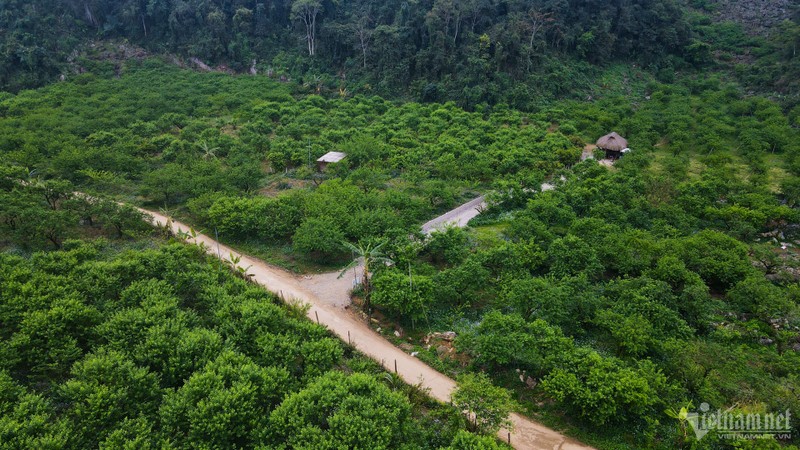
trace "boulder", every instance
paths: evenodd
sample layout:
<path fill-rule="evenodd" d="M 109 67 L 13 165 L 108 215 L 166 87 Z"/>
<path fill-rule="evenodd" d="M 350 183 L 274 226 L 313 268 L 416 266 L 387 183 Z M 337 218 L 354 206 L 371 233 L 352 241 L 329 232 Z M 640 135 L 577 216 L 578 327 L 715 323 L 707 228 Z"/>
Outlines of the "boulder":
<path fill-rule="evenodd" d="M 456 333 L 453 331 L 446 331 L 448 332 L 441 333 L 441 339 L 448 341 L 453 341 L 456 337 Z"/>

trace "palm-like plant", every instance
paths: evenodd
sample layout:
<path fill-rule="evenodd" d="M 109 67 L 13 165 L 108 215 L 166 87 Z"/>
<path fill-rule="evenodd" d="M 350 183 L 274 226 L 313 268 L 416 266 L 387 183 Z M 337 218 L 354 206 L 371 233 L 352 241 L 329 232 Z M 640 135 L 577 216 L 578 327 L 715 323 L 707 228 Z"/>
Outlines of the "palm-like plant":
<path fill-rule="evenodd" d="M 211 147 L 206 140 L 198 142 L 198 146 L 201 151 L 202 157 L 205 160 L 212 159 L 216 159 L 216 153 L 219 149 L 219 147 Z"/>
<path fill-rule="evenodd" d="M 679 420 L 680 428 L 683 434 L 684 440 L 688 439 L 688 429 L 687 424 L 689 417 L 689 413 L 688 411 L 694 407 L 693 403 L 690 400 L 686 405 L 678 409 L 671 407 L 665 410 L 665 414 L 672 418 Z"/>
<path fill-rule="evenodd" d="M 174 236 L 172 226 L 174 222 L 172 218 L 177 211 L 178 210 L 170 208 L 165 204 L 163 208 L 159 208 L 159 212 L 166 218 L 166 222 L 162 225 L 157 225 L 157 227 L 166 237 L 170 237 Z"/>
<path fill-rule="evenodd" d="M 199 234 L 194 228 L 190 227 L 189 231 L 185 231 L 181 228 L 179 228 L 177 234 L 176 234 L 179 239 L 192 242 L 200 248 L 204 252 L 208 250 L 208 246 L 203 242 L 198 242 L 198 238 Z"/>
<path fill-rule="evenodd" d="M 319 75 L 315 75 L 309 80 L 304 83 L 304 87 L 310 88 L 314 88 L 316 93 L 318 96 L 321 92 L 324 82 L 323 78 Z"/>
<path fill-rule="evenodd" d="M 246 281 L 251 281 L 251 277 L 253 277 L 253 274 L 248 273 L 252 265 L 246 267 L 238 266 L 242 259 L 242 255 L 237 255 L 233 253 L 229 253 L 229 259 L 225 262 L 233 269 L 235 274 L 241 278 Z"/>
<path fill-rule="evenodd" d="M 394 262 L 382 252 L 382 248 L 386 243 L 386 241 L 377 242 L 370 240 L 365 243 L 359 242 L 357 245 L 347 242 L 342 243 L 345 247 L 352 251 L 356 258 L 345 267 L 341 272 L 338 278 L 343 277 L 348 270 L 358 266 L 359 260 L 363 259 L 363 267 L 362 284 L 364 292 L 364 308 L 368 314 L 371 312 L 370 305 L 370 275 L 372 263 L 382 263 L 389 264 Z"/>

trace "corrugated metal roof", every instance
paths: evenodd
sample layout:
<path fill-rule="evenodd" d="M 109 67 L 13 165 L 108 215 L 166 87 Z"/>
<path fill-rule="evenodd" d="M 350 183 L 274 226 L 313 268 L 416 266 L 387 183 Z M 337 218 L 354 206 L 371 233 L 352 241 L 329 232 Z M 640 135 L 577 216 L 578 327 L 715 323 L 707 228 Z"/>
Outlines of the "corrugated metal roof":
<path fill-rule="evenodd" d="M 347 156 L 346 153 L 340 152 L 328 152 L 317 160 L 317 162 L 333 163 L 338 162 L 345 158 Z"/>

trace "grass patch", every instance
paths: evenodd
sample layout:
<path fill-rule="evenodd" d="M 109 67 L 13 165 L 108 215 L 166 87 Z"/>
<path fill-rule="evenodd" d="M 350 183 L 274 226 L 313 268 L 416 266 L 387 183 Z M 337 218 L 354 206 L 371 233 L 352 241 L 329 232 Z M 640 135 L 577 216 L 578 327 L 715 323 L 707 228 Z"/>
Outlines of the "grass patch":
<path fill-rule="evenodd" d="M 508 227 L 508 223 L 502 222 L 497 224 L 487 225 L 483 225 L 475 227 L 471 227 L 468 231 L 469 236 L 473 239 L 479 248 L 492 248 L 501 244 L 505 239 L 505 231 Z"/>

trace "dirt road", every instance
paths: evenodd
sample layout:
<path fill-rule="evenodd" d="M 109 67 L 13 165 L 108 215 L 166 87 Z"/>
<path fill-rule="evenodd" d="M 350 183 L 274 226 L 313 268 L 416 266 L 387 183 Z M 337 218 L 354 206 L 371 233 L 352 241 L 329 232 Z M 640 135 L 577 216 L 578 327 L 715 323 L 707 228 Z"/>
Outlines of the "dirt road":
<path fill-rule="evenodd" d="M 484 196 L 480 196 L 445 213 L 429 221 L 422 225 L 422 230 L 425 234 L 429 234 L 434 231 L 450 225 L 458 227 L 466 227 L 469 221 L 480 213 L 487 205 Z M 540 191 L 554 190 L 555 186 L 549 183 L 542 183 Z"/>
<path fill-rule="evenodd" d="M 486 206 L 484 196 L 481 196 L 429 221 L 422 225 L 422 230 L 425 234 L 429 234 L 436 229 L 440 229 L 448 225 L 453 225 L 457 227 L 465 227 L 469 221 L 480 213 L 480 210 Z"/>
<path fill-rule="evenodd" d="M 288 301 L 296 300 L 311 305 L 307 317 L 324 325 L 344 341 L 350 343 L 363 353 L 379 362 L 389 371 L 397 370 L 399 376 L 409 384 L 421 383 L 425 387 L 430 389 L 430 396 L 447 403 L 455 386 L 454 381 L 398 348 L 373 330 L 368 325 L 352 316 L 344 307 L 349 303 L 349 290 L 352 284 L 352 276 L 338 277 L 338 272 L 313 276 L 297 276 L 251 257 L 243 255 L 203 234 L 199 234 L 189 241 L 205 244 L 208 253 L 230 260 L 231 254 L 240 258 L 239 266 L 248 267 L 254 281 Z M 514 414 L 510 416 L 515 428 L 511 435 L 511 443 L 516 449 L 545 450 L 575 450 L 592 448 L 566 437 L 559 433 L 520 415 Z M 163 226 L 169 222 L 174 232 L 190 230 L 188 225 L 170 220 L 158 213 L 142 210 L 151 216 L 154 224 Z M 507 431 L 501 431 L 497 434 L 504 440 L 507 436 Z"/>

